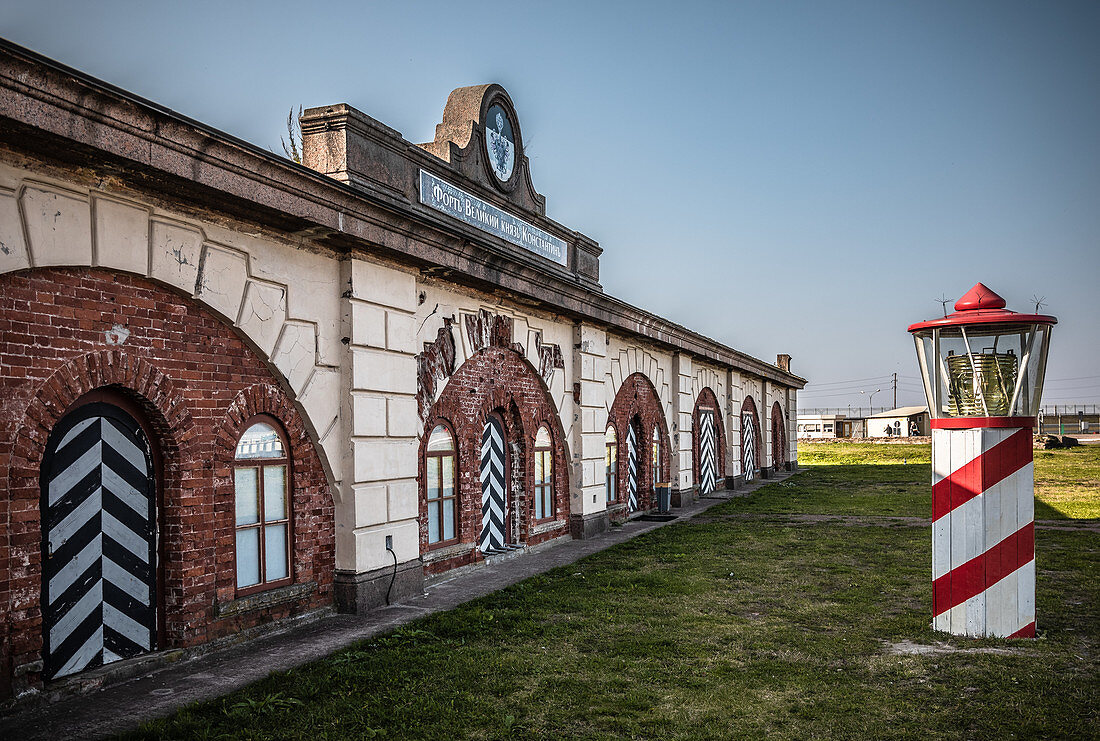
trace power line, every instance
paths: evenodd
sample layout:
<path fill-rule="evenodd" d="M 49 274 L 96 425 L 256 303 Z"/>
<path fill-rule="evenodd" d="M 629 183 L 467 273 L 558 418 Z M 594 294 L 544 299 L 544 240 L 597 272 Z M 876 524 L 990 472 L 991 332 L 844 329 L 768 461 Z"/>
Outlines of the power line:
<path fill-rule="evenodd" d="M 891 378 L 890 373 L 885 375 L 876 377 L 861 379 L 851 379 L 846 381 L 824 382 L 809 382 L 806 386 L 832 386 L 854 384 L 883 380 Z"/>

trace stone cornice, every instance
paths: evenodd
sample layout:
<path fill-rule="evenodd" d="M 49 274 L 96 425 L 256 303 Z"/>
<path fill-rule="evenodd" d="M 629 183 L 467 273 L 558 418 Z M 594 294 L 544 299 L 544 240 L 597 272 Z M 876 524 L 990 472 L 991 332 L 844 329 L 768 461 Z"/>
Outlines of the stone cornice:
<path fill-rule="evenodd" d="M 184 201 L 293 234 L 305 236 L 342 253 L 366 252 L 415 266 L 428 273 L 483 290 L 506 293 L 577 320 L 601 324 L 611 331 L 642 336 L 658 343 L 789 387 L 802 388 L 806 380 L 601 292 L 593 280 L 554 265 L 463 224 L 436 214 L 390 188 L 370 182 L 343 183 L 6 41 L 0 39 L 0 141 L 8 147 L 66 165 L 87 168 L 99 177 L 116 178 L 129 187 L 171 200 Z M 445 172 L 448 165 L 416 145 L 400 140 L 408 157 L 434 162 L 433 169 Z M 555 223 L 560 232 L 599 250 L 592 240 Z"/>

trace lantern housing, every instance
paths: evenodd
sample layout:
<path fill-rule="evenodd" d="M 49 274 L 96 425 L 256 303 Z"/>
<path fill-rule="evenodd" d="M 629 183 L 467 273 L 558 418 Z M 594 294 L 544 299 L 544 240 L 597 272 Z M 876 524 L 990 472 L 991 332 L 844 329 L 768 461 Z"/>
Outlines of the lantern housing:
<path fill-rule="evenodd" d="M 1052 326 L 1058 322 L 1055 317 L 1037 314 L 1022 314 L 1007 310 L 1005 300 L 983 284 L 979 282 L 954 304 L 955 312 L 942 318 L 913 324 L 907 329 L 913 336 L 931 418 L 1016 417 L 1034 417 L 1038 415 Z"/>

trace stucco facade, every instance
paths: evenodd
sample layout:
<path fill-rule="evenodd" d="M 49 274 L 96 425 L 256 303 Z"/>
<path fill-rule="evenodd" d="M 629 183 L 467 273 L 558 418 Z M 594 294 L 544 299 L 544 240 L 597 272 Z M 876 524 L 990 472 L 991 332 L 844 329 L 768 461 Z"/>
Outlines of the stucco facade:
<path fill-rule="evenodd" d="M 0 695 L 25 692 L 50 681 L 47 571 L 54 556 L 44 460 L 65 445 L 50 435 L 59 421 L 93 403 L 116 403 L 142 426 L 149 450 L 156 575 L 152 651 L 196 645 L 293 615 L 328 609 L 362 611 L 419 590 L 430 575 L 485 561 L 500 549 L 484 542 L 489 515 L 485 474 L 501 476 L 502 547 L 515 550 L 591 534 L 652 508 L 655 478 L 670 483 L 674 504 L 698 496 L 704 445 L 710 445 L 720 489 L 796 462 L 796 392 L 806 382 L 783 367 L 760 361 L 605 294 L 599 284 L 599 245 L 547 217 L 523 151 L 519 116 L 499 85 L 452 92 L 433 142 L 419 146 L 347 104 L 309 110 L 303 117 L 303 167 L 14 46 L 0 50 L 0 475 L 0 632 Z M 269 589 L 241 589 L 241 436 L 258 418 L 279 431 L 285 449 L 289 575 Z M 423 189 L 439 181 L 485 206 L 469 223 L 435 205 Z M 617 428 L 619 496 L 608 501 L 608 424 Z M 505 461 L 495 470 L 486 454 L 490 417 L 503 441 Z M 450 432 L 452 451 L 432 456 L 426 437 L 440 425 Z M 753 471 L 745 471 L 747 407 L 754 408 Z M 511 128 L 490 129 L 489 110 L 508 118 Z M 513 155 L 505 167 L 486 158 L 489 151 Z"/>

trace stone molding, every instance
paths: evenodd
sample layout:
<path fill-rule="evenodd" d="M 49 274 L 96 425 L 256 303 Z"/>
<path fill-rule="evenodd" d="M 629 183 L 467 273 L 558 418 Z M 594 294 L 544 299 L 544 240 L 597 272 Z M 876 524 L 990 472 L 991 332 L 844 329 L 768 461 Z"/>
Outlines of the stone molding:
<path fill-rule="evenodd" d="M 354 187 L 287 160 L 5 41 L 0 48 L 0 143 L 101 174 L 101 179 L 123 182 L 133 178 L 159 197 L 189 202 L 286 232 L 306 236 L 341 253 L 357 249 L 450 270 L 454 282 L 507 291 L 558 311 L 573 319 L 600 323 L 663 345 L 770 379 L 780 384 L 801 388 L 806 380 L 598 291 L 598 286 L 580 275 L 549 273 L 537 258 L 501 249 L 473 231 L 437 218 L 383 187 Z M 401 156 L 430 163 L 441 161 L 413 144 L 398 139 Z M 593 255 L 600 249 L 591 242 Z"/>

